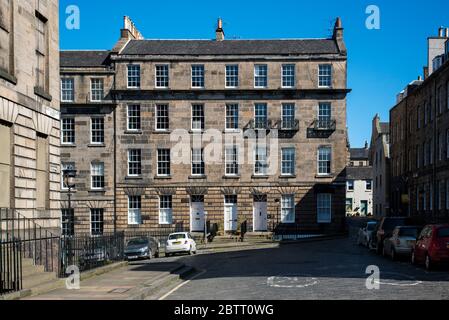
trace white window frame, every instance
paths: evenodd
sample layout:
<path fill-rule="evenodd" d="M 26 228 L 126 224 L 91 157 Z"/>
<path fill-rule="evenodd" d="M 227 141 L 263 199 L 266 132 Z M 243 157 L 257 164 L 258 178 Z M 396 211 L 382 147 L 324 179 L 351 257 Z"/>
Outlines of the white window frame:
<path fill-rule="evenodd" d="M 283 147 L 285 148 L 281 148 L 281 175 L 284 176 L 294 176 L 296 172 L 296 151 L 294 147 Z M 284 159 L 284 155 L 286 156 L 287 151 L 292 153 L 293 158 L 291 159 L 286 160 Z M 286 163 L 292 170 L 292 172 L 284 172 L 284 163 Z"/>
<path fill-rule="evenodd" d="M 155 110 L 154 114 L 155 118 L 155 131 L 161 132 L 165 132 L 170 130 L 170 109 L 169 104 L 163 103 L 159 103 L 155 104 Z M 159 124 L 165 124 L 166 122 L 167 127 L 165 128 L 158 128 Z M 159 112 L 161 111 L 166 111 L 166 116 L 164 115 L 160 115 Z M 167 121 L 165 122 L 160 120 L 164 120 L 166 117 Z M 165 107 L 165 110 L 161 109 Z"/>
<path fill-rule="evenodd" d="M 317 196 L 317 223 L 324 223 L 328 224 L 332 222 L 332 194 L 328 193 L 318 193 Z M 325 215 L 329 217 L 325 219 L 321 216 Z M 328 199 L 320 199 L 325 197 Z M 327 213 L 322 211 L 327 210 Z M 325 201 L 326 203 L 323 202 Z"/>
<path fill-rule="evenodd" d="M 205 88 L 205 66 L 202 64 L 195 64 L 191 65 L 191 88 Z M 196 74 L 197 72 L 196 70 L 194 75 L 194 68 L 198 68 L 202 69 L 202 73 L 200 74 Z M 202 85 L 196 85 L 198 81 Z"/>
<path fill-rule="evenodd" d="M 61 102 L 74 102 L 75 98 L 75 83 L 74 78 L 64 77 L 65 78 L 61 78 Z M 71 88 L 67 88 L 64 84 L 64 81 L 69 81 L 71 84 Z M 68 92 L 71 92 L 70 97 L 70 99 L 65 99 L 66 96 L 67 98 L 67 94 L 65 95 L 63 94 Z"/>
<path fill-rule="evenodd" d="M 76 130 L 75 118 L 73 117 L 62 117 L 61 120 L 61 145 L 74 145 L 76 142 L 76 133 L 75 128 Z M 68 137 L 72 137 L 74 141 L 70 142 L 66 142 L 65 143 L 64 138 L 68 132 L 69 133 Z M 64 123 L 65 120 L 69 120 L 73 123 L 69 125 L 74 127 L 70 129 L 67 129 L 67 127 Z"/>
<path fill-rule="evenodd" d="M 254 153 L 254 167 L 253 171 L 255 176 L 267 176 L 268 174 L 268 146 L 264 145 L 260 146 L 256 144 L 253 151 Z M 257 172 L 256 168 L 258 167 L 258 162 L 262 164 L 261 165 L 262 171 L 258 172 Z M 265 148 L 265 153 L 261 153 L 259 154 L 258 150 L 264 150 Z M 262 159 L 263 160 L 257 161 L 257 160 L 261 155 Z"/>
<path fill-rule="evenodd" d="M 104 79 L 102 78 L 91 78 L 90 81 L 90 101 L 93 102 L 101 102 L 104 98 Z M 98 81 L 97 85 L 94 83 Z M 98 95 L 101 97 L 97 98 L 97 96 Z"/>
<path fill-rule="evenodd" d="M 225 146 L 225 176 L 239 176 L 239 162 L 238 147 L 235 145 L 231 146 Z M 231 172 L 231 170 L 228 171 L 228 167 L 230 169 L 236 168 L 236 172 Z M 231 154 L 229 151 L 232 149 L 232 150 Z"/>
<path fill-rule="evenodd" d="M 142 153 L 141 149 L 129 149 L 127 153 L 127 176 L 130 177 L 138 177 L 142 175 L 142 166 L 141 161 L 142 157 Z M 131 163 L 135 164 L 139 167 L 137 168 L 133 168 L 133 170 L 137 170 L 141 172 L 139 173 L 134 173 L 130 174 L 131 167 L 130 165 Z M 138 157 L 138 161 L 134 159 L 131 160 L 131 157 Z M 133 152 L 137 152 L 137 154 L 133 155 L 132 154 Z"/>
<path fill-rule="evenodd" d="M 140 64 L 128 64 L 127 67 L 127 88 L 131 89 L 135 89 L 140 88 L 141 84 L 141 68 Z M 132 75 L 130 75 L 130 68 L 136 68 L 136 70 L 134 70 Z M 136 78 L 132 80 L 130 79 L 130 78 Z"/>
<path fill-rule="evenodd" d="M 281 68 L 281 82 L 282 88 L 295 88 L 296 80 L 296 69 L 295 71 L 296 65 L 294 64 L 283 64 Z M 291 70 L 293 71 L 292 74 L 286 74 L 286 68 L 292 68 Z M 293 83 L 291 85 L 287 85 L 284 83 L 289 82 Z"/>
<path fill-rule="evenodd" d="M 173 202 L 172 195 L 163 195 L 159 196 L 159 224 L 162 225 L 169 225 L 173 223 Z"/>
<path fill-rule="evenodd" d="M 104 234 L 104 208 L 90 208 L 90 233 L 92 237 L 100 236 Z M 98 224 L 101 228 L 101 232 L 95 232 L 94 234 L 94 224 Z M 94 220 L 93 218 L 94 214 L 98 220 Z M 99 220 L 98 217 L 102 217 Z M 95 228 L 98 229 L 98 227 Z"/>
<path fill-rule="evenodd" d="M 225 130 L 227 131 L 234 132 L 239 130 L 239 104 L 237 103 L 227 103 L 225 107 Z M 235 122 L 236 126 L 235 128 L 231 128 L 227 126 L 231 123 L 230 119 L 232 119 L 232 122 Z M 233 112 L 231 116 L 230 114 L 231 113 L 227 111 L 232 109 Z"/>
<path fill-rule="evenodd" d="M 170 75 L 170 69 L 169 64 L 156 64 L 155 67 L 154 72 L 155 70 L 155 88 L 160 88 L 164 89 L 169 88 L 170 82 L 169 83 L 170 79 L 169 73 Z M 162 67 L 166 68 L 166 74 L 158 74 L 158 68 L 159 68 Z M 157 83 L 164 83 L 164 85 L 160 85 Z M 161 82 L 157 79 L 162 78 Z"/>
<path fill-rule="evenodd" d="M 191 149 L 191 175 L 194 176 L 204 176 L 205 174 L 204 152 L 204 148 L 195 148 Z M 197 154 L 199 150 L 200 154 L 200 160 L 198 160 L 198 154 Z M 199 169 L 199 172 L 195 171 Z"/>
<path fill-rule="evenodd" d="M 266 129 L 268 126 L 268 104 L 266 103 L 255 103 L 254 106 L 254 126 L 256 130 L 259 129 Z M 262 118 L 262 115 L 258 114 L 260 115 L 257 114 L 257 109 L 260 105 L 261 108 L 263 106 L 265 109 L 265 114 L 263 115 L 265 122 L 264 120 L 264 124 L 263 128 L 260 128 L 259 125 L 258 118 Z"/>
<path fill-rule="evenodd" d="M 267 88 L 268 86 L 268 65 L 266 64 L 255 64 L 254 67 L 254 88 Z M 259 79 L 264 79 L 264 85 L 258 85 L 258 83 L 260 83 Z M 261 73 L 261 69 L 262 70 L 265 69 L 265 71 Z"/>
<path fill-rule="evenodd" d="M 295 195 L 293 194 L 285 194 L 281 196 L 281 223 L 286 224 L 291 224 L 295 223 L 296 219 L 295 208 L 296 208 L 295 199 Z M 289 203 L 287 202 L 291 202 L 290 205 L 292 206 L 287 206 L 285 205 Z M 291 216 L 290 218 L 288 217 Z"/>
<path fill-rule="evenodd" d="M 191 130 L 197 132 L 202 132 L 205 128 L 205 108 L 204 104 L 199 103 L 195 103 L 191 105 Z M 202 128 L 198 128 L 194 127 L 194 123 L 196 123 L 199 121 L 194 121 L 194 108 L 196 108 L 197 107 L 201 107 L 200 112 L 201 110 L 202 115 L 195 115 L 195 119 L 200 119 L 200 127 Z"/>
<path fill-rule="evenodd" d="M 127 131 L 136 132 L 137 132 L 141 131 L 142 127 L 141 114 L 141 106 L 138 104 L 131 104 L 127 105 Z M 130 119 L 135 119 L 136 124 L 138 124 L 138 128 L 131 128 L 130 126 L 131 122 Z M 138 109 L 134 110 L 130 110 L 130 108 L 134 108 L 135 107 Z M 134 112 L 131 115 L 130 112 Z"/>
<path fill-rule="evenodd" d="M 105 169 L 104 162 L 91 162 L 90 170 L 91 186 L 91 190 L 104 190 L 105 186 Z M 103 185 L 102 187 L 98 187 L 94 186 L 94 178 L 97 177 L 101 178 L 101 184 Z"/>
<path fill-rule="evenodd" d="M 169 177 L 171 174 L 171 153 L 170 149 L 164 148 L 159 148 L 161 149 L 157 149 L 157 176 L 162 177 Z M 168 173 L 160 173 L 161 168 L 162 169 L 167 169 L 161 167 L 161 164 L 166 164 L 168 163 Z M 164 155 L 160 154 L 160 152 L 164 151 L 164 154 L 167 150 L 168 152 L 168 161 L 166 159 L 162 160 L 159 159 Z"/>
<path fill-rule="evenodd" d="M 354 191 L 355 183 L 355 181 L 353 180 L 347 180 L 347 191 L 352 192 Z"/>
<path fill-rule="evenodd" d="M 141 225 L 142 223 L 142 217 L 141 213 L 142 207 L 142 197 L 140 196 L 128 196 L 128 225 Z"/>
<path fill-rule="evenodd" d="M 332 76 L 333 70 L 332 64 L 320 64 L 318 67 L 318 87 L 321 88 L 332 88 L 332 84 L 333 78 Z M 322 70 L 322 68 L 326 68 L 328 70 Z M 327 84 L 322 84 L 324 82 Z"/>
<path fill-rule="evenodd" d="M 317 174 L 320 176 L 330 176 L 332 173 L 332 147 L 330 146 L 321 146 L 318 148 L 317 157 Z M 324 160 L 320 160 L 320 151 L 322 150 L 325 149 L 329 150 L 329 159 Z M 323 162 L 329 162 L 329 172 L 323 173 L 324 172 L 320 172 L 320 163 L 322 163 Z"/>
<path fill-rule="evenodd" d="M 281 109 L 281 119 L 282 129 L 293 129 L 295 125 L 296 117 L 296 107 L 295 103 L 282 103 Z M 287 109 L 288 107 L 289 109 L 289 114 L 286 113 Z M 292 125 L 287 125 L 287 124 L 291 124 Z"/>
<path fill-rule="evenodd" d="M 239 86 L 239 65 L 237 64 L 230 64 L 225 66 L 225 88 L 238 88 Z M 228 79 L 230 80 L 229 82 L 231 82 L 235 84 L 236 85 L 228 85 Z M 236 70 L 234 69 L 232 70 L 228 70 L 228 68 L 236 68 Z"/>
<path fill-rule="evenodd" d="M 90 140 L 91 144 L 96 145 L 103 145 L 105 142 L 105 121 L 104 117 L 97 116 L 93 116 L 90 120 Z M 102 137 L 102 141 L 98 142 L 98 141 L 93 142 L 94 133 L 93 123 L 94 125 L 94 119 L 97 120 L 97 119 L 103 121 L 103 126 L 102 130 L 98 129 L 98 128 L 94 130 L 97 131 L 101 133 L 100 136 Z"/>

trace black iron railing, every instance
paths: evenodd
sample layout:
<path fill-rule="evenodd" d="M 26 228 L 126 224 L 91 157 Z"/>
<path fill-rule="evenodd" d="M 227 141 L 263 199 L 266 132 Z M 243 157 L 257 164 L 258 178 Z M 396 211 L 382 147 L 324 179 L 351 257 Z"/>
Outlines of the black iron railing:
<path fill-rule="evenodd" d="M 336 129 L 336 120 L 334 119 L 318 119 L 314 121 L 313 126 L 314 130 L 321 131 L 321 130 L 326 131 L 335 131 Z"/>
<path fill-rule="evenodd" d="M 124 259 L 124 251 L 125 235 L 123 231 L 115 234 L 107 234 L 99 236 L 92 236 L 89 234 L 84 234 L 71 236 L 61 237 L 60 242 L 60 269 L 59 276 L 64 278 L 67 274 L 66 273 L 68 267 L 77 266 L 81 272 L 97 268 L 108 264 L 112 262 L 120 261 Z"/>
<path fill-rule="evenodd" d="M 0 295 L 6 294 L 11 292 L 20 291 L 22 288 L 22 260 L 21 245 L 20 241 L 16 240 L 12 240 L 0 239 Z"/>

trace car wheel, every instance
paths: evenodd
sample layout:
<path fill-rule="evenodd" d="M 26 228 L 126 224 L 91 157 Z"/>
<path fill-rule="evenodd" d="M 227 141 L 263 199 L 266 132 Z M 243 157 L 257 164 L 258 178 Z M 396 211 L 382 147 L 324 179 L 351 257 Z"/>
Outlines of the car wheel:
<path fill-rule="evenodd" d="M 170 257 L 171 254 L 169 253 L 165 253 L 165 257 Z"/>
<path fill-rule="evenodd" d="M 430 257 L 427 253 L 425 261 L 425 266 L 428 271 L 431 271 L 433 269 L 433 265 Z"/>
<path fill-rule="evenodd" d="M 153 259 L 153 256 L 151 248 L 150 250 L 149 248 L 148 257 L 149 260 Z"/>
<path fill-rule="evenodd" d="M 159 249 L 155 254 L 154 256 L 155 258 L 159 258 Z"/>
<path fill-rule="evenodd" d="M 193 254 L 192 247 L 193 246 L 190 246 L 189 253 L 189 255 L 192 255 Z"/>

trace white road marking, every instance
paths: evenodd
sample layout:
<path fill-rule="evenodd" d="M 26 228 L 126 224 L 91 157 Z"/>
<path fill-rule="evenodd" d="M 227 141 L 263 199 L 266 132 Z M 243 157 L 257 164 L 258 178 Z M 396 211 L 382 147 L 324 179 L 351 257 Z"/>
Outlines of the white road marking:
<path fill-rule="evenodd" d="M 199 273 L 187 280 L 183 282 L 161 297 L 157 300 L 164 300 L 169 296 L 182 287 L 187 284 L 191 281 L 207 272 L 207 270 L 203 270 L 203 271 Z"/>
<path fill-rule="evenodd" d="M 267 285 L 271 287 L 282 288 L 304 288 L 316 285 L 319 282 L 317 278 L 307 276 L 303 277 L 290 277 L 272 276 L 274 277 L 269 277 L 267 280 Z"/>

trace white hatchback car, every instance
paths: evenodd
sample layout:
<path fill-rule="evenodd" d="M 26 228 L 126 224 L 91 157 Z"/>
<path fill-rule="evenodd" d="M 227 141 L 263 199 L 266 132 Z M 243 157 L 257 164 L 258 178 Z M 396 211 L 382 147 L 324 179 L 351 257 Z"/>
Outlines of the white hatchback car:
<path fill-rule="evenodd" d="M 178 233 L 174 233 L 170 234 L 167 241 L 165 250 L 165 254 L 167 257 L 173 254 L 179 253 L 183 253 L 196 254 L 197 249 L 196 244 L 194 240 L 191 235 L 187 232 L 182 232 Z"/>

